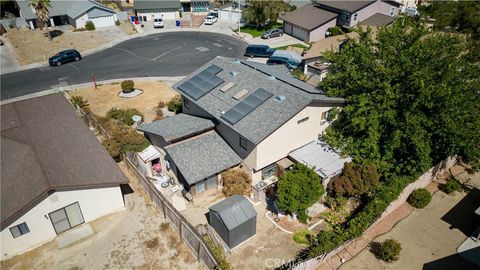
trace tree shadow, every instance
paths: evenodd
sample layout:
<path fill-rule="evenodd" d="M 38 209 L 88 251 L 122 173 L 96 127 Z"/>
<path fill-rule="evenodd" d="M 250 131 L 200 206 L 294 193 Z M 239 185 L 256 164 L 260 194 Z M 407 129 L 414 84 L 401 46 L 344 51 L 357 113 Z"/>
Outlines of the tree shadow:
<path fill-rule="evenodd" d="M 424 264 L 421 270 L 455 270 L 459 269 L 464 270 L 470 270 L 479 269 L 479 266 L 475 265 L 475 264 L 468 261 L 458 254 L 453 254 Z"/>
<path fill-rule="evenodd" d="M 451 225 L 449 229 L 457 229 L 461 231 L 466 236 L 470 236 L 473 231 L 477 228 L 480 223 L 480 216 L 476 215 L 475 211 L 480 205 L 480 190 L 476 189 L 473 189 L 459 202 L 443 216 L 440 219 L 446 222 Z"/>
<path fill-rule="evenodd" d="M 54 29 L 56 30 L 49 31 L 49 33 L 52 39 L 57 37 L 63 34 L 64 32 L 62 30 Z M 44 37 L 48 37 L 47 33 L 44 33 L 43 35 Z"/>
<path fill-rule="evenodd" d="M 371 242 L 368 246 L 369 250 L 377 259 L 381 259 L 380 257 L 381 243 L 379 242 Z"/>

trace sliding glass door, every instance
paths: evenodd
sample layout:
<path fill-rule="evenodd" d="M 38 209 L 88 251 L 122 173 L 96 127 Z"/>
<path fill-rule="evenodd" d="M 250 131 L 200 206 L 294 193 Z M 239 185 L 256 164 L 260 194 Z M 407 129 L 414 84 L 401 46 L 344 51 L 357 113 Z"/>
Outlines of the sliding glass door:
<path fill-rule="evenodd" d="M 68 230 L 85 222 L 78 202 L 75 203 L 55 211 L 49 214 L 52 224 L 57 234 L 59 234 Z"/>

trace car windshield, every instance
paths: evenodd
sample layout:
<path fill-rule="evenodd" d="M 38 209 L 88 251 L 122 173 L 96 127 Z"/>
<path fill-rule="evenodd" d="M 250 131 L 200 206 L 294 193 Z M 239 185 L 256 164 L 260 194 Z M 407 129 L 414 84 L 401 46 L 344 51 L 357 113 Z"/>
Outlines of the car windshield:
<path fill-rule="evenodd" d="M 58 57 L 62 55 L 62 52 L 60 52 L 55 55 L 54 56 L 54 57 Z"/>

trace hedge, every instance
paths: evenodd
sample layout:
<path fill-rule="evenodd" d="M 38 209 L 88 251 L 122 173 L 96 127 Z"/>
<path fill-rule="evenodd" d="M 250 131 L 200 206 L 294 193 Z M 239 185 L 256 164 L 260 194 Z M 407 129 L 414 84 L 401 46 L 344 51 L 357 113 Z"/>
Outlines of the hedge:
<path fill-rule="evenodd" d="M 448 194 L 453 193 L 451 192 L 457 191 L 461 189 L 462 189 L 462 184 L 458 181 L 452 178 L 452 179 L 447 180 L 446 184 L 442 185 L 441 185 L 440 189 L 444 192 Z"/>
<path fill-rule="evenodd" d="M 407 200 L 409 204 L 416 208 L 421 209 L 427 206 L 430 202 L 432 198 L 431 194 L 425 189 L 421 188 L 414 190 L 410 195 Z"/>

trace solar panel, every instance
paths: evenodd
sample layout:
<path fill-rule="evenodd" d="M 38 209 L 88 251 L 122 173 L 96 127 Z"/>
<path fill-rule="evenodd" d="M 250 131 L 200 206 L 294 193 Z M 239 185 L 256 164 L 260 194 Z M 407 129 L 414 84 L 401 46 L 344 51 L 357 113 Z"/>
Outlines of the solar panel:
<path fill-rule="evenodd" d="M 187 81 L 178 86 L 179 91 L 180 90 L 195 100 L 197 100 L 218 86 L 224 82 L 224 80 L 216 76 L 219 72 L 223 70 L 223 69 L 215 65 L 210 65 L 210 66 L 196 75 L 191 78 Z"/>
<path fill-rule="evenodd" d="M 235 124 L 262 104 L 271 97 L 274 95 L 261 88 L 259 88 L 236 105 L 221 116 L 224 120 L 233 125 Z"/>

